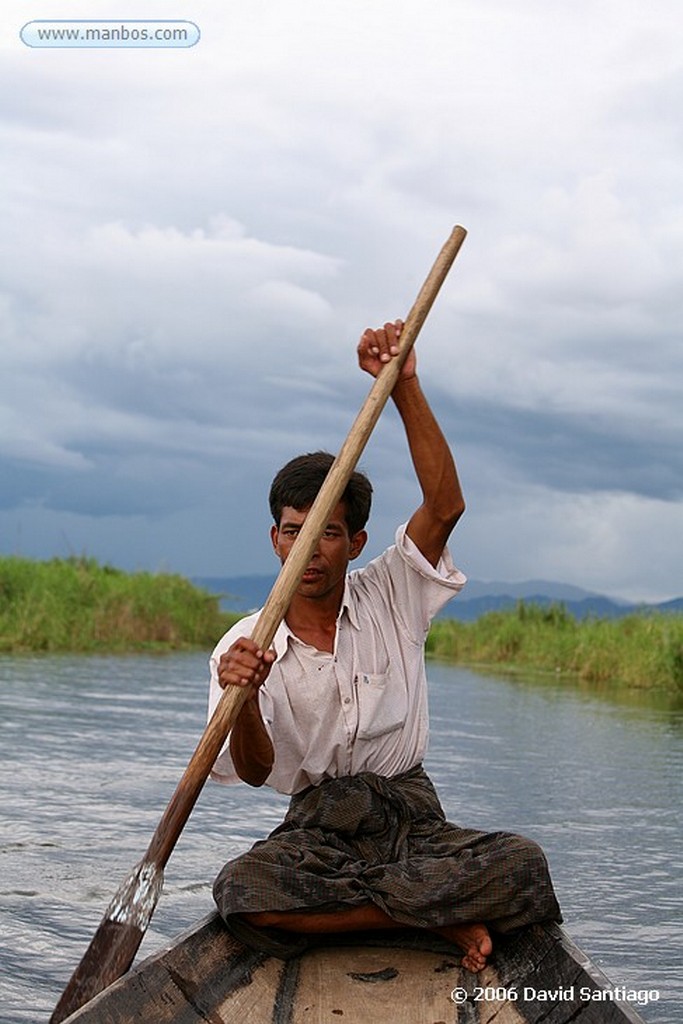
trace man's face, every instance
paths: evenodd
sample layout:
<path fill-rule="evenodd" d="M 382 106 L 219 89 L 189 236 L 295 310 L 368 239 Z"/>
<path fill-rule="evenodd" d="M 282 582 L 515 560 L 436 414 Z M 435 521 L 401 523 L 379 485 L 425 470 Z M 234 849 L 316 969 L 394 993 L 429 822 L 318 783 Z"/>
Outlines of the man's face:
<path fill-rule="evenodd" d="M 325 597 L 337 588 L 342 589 L 349 562 L 360 554 L 367 539 L 367 533 L 363 530 L 350 537 L 346 521 L 344 503 L 340 502 L 334 509 L 323 534 L 302 577 L 297 593 L 312 598 Z M 279 525 L 271 527 L 271 538 L 275 552 L 282 563 L 285 561 L 308 514 L 308 510 L 299 510 L 286 506 L 282 511 Z"/>

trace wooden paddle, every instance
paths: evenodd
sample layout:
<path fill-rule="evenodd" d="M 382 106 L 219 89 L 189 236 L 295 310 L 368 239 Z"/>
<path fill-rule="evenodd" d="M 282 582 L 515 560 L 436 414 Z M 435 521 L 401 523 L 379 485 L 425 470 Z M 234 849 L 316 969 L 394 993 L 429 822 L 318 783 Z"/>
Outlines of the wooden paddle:
<path fill-rule="evenodd" d="M 116 893 L 80 963 L 71 978 L 50 1020 L 50 1024 L 58 1024 L 126 972 L 131 965 L 161 894 L 164 868 L 235 720 L 248 695 L 244 687 L 227 687 L 165 811 L 143 858 Z M 440 288 L 466 236 L 464 228 L 455 227 L 440 252 L 406 320 L 399 342 L 399 353 L 379 373 L 338 455 L 335 460 L 269 595 L 252 636 L 259 648 L 265 650 L 269 648 L 334 509 L 341 497 Z"/>

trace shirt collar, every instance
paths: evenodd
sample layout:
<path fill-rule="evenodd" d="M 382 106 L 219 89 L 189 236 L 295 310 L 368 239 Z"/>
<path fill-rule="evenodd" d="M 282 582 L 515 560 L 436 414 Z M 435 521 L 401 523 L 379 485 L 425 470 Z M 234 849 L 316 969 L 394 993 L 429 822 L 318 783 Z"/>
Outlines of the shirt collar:
<path fill-rule="evenodd" d="M 345 611 L 352 626 L 357 629 L 360 629 L 360 625 L 356 606 L 352 589 L 350 585 L 350 578 L 347 574 L 339 619 Z"/>

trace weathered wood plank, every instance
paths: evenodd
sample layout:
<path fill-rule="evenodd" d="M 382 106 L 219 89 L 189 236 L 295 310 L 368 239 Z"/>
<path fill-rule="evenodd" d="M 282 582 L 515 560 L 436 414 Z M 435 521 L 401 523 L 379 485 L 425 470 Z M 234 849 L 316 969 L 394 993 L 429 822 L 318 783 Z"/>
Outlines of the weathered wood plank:
<path fill-rule="evenodd" d="M 495 1018 L 496 1024 L 516 1024 L 520 1020 L 532 1024 L 565 1024 L 570 1021 L 574 1024 L 642 1024 L 642 1019 L 630 1005 L 602 997 L 612 993 L 613 989 L 609 980 L 571 940 L 561 928 L 553 925 L 546 926 L 536 925 L 512 936 L 498 939 L 496 952 L 489 966 L 475 977 L 462 971 L 461 984 L 467 989 L 470 999 L 474 999 L 476 990 L 500 991 L 508 994 L 507 1000 L 481 998 L 481 993 L 477 992 L 479 1004 L 478 1024 L 487 1024 Z"/>
<path fill-rule="evenodd" d="M 73 1024 L 260 1024 L 400 1024 L 532 1024 L 643 1024 L 633 1007 L 602 998 L 612 993 L 609 981 L 557 926 L 536 926 L 499 940 L 488 968 L 474 976 L 457 965 L 458 956 L 447 942 L 429 933 L 412 931 L 330 937 L 300 958 L 285 963 L 246 949 L 230 936 L 217 916 L 213 915 L 167 949 L 150 958 L 67 1020 Z"/>
<path fill-rule="evenodd" d="M 454 960 L 446 968 L 443 954 L 426 950 L 404 949 L 395 946 L 381 947 L 358 946 L 344 949 L 336 948 L 314 950 L 302 959 L 293 1003 L 291 1024 L 328 1024 L 335 1020 L 342 1022 L 365 1021 L 372 1023 L 390 1021 L 394 1024 L 432 1024 L 436 1021 L 453 1023 L 457 1018 L 457 1011 L 450 995 L 457 969 Z"/>
<path fill-rule="evenodd" d="M 262 954 L 247 950 L 232 938 L 216 915 L 211 915 L 171 946 L 146 960 L 68 1019 L 85 1024 L 138 1024 L 142 1020 L 151 1024 L 169 1024 L 181 1020 L 185 1024 L 223 1024 L 223 1017 L 216 1016 L 218 1007 L 227 1000 L 232 1004 L 231 1016 L 224 1018 L 230 1022 L 237 1020 L 242 1024 L 259 1024 L 268 1019 L 272 1009 L 273 993 L 278 987 L 282 964 Z M 259 977 L 261 983 L 254 988 L 254 977 Z"/>

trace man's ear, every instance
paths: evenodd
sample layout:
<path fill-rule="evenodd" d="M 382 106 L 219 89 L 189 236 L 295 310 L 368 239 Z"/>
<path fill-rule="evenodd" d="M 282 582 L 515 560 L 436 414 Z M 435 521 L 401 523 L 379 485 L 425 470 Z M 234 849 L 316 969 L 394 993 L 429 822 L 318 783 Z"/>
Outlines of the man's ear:
<path fill-rule="evenodd" d="M 278 534 L 279 532 L 277 524 L 273 524 L 270 529 L 270 536 L 272 545 L 275 552 L 279 557 L 278 546 Z"/>
<path fill-rule="evenodd" d="M 350 538 L 350 559 L 352 560 L 358 557 L 364 548 L 368 538 L 368 533 L 364 530 L 360 530 Z"/>

